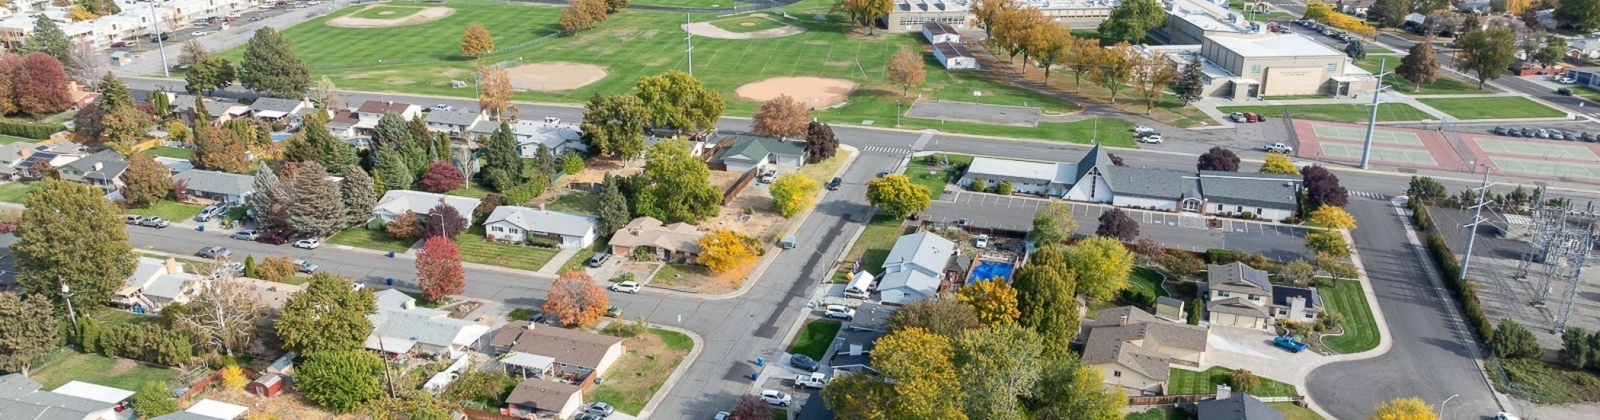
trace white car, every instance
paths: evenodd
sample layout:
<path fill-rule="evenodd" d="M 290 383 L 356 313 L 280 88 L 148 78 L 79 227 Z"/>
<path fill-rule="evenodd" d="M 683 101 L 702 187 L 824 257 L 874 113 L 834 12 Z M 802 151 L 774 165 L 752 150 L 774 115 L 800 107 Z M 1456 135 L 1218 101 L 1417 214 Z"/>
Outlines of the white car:
<path fill-rule="evenodd" d="M 978 248 L 987 248 L 989 241 L 989 236 L 985 234 L 979 234 L 975 239 L 974 246 Z"/>
<path fill-rule="evenodd" d="M 195 31 L 190 33 L 192 34 L 190 35 L 197 37 L 202 36 L 207 34 L 209 32 L 203 31 Z"/>
<path fill-rule="evenodd" d="M 613 284 L 608 288 L 613 291 L 628 293 L 636 293 L 641 289 L 641 285 L 634 281 L 626 281 Z"/>
<path fill-rule="evenodd" d="M 293 243 L 293 246 L 297 248 L 310 249 L 315 249 L 321 246 L 321 242 L 316 239 L 312 239 L 308 238 L 299 240 Z"/>
<path fill-rule="evenodd" d="M 306 3 L 309 5 L 316 5 L 320 4 L 320 1 L 312 0 L 314 1 L 310 1 Z"/>
<path fill-rule="evenodd" d="M 1558 79 L 1558 83 L 1563 84 L 1575 84 L 1576 80 L 1570 77 L 1562 77 Z"/>
<path fill-rule="evenodd" d="M 1143 133 L 1153 131 L 1155 130 L 1151 128 L 1146 126 L 1139 125 L 1132 128 L 1131 127 L 1131 131 L 1138 133 Z"/>
<path fill-rule="evenodd" d="M 1159 144 L 1163 143 L 1163 137 L 1159 134 L 1154 134 L 1145 136 L 1138 139 L 1141 143 Z"/>
<path fill-rule="evenodd" d="M 823 314 L 823 317 L 828 318 L 835 318 L 845 320 L 852 320 L 856 311 L 854 310 L 842 305 L 827 305 Z"/>
<path fill-rule="evenodd" d="M 1293 148 L 1283 143 L 1279 142 L 1280 143 L 1272 143 L 1265 146 L 1265 150 L 1270 153 L 1282 153 L 1287 154 L 1293 152 Z"/>
<path fill-rule="evenodd" d="M 449 105 L 443 104 L 438 104 L 433 106 L 433 110 L 444 111 L 454 111 L 454 107 Z"/>
<path fill-rule="evenodd" d="M 760 394 L 760 399 L 768 404 L 785 407 L 790 405 L 792 402 L 792 397 L 784 392 L 768 389 L 763 389 Z"/>

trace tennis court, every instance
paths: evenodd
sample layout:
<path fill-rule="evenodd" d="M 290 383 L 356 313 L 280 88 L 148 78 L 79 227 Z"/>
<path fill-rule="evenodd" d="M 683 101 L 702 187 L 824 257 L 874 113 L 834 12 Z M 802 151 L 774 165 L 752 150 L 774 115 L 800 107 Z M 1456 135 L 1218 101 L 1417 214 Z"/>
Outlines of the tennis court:
<path fill-rule="evenodd" d="M 1372 160 L 1401 163 L 1408 163 L 1417 165 L 1438 166 L 1438 163 L 1428 151 L 1384 147 L 1374 144 L 1371 156 Z M 1359 145 L 1325 142 L 1318 142 L 1322 155 L 1339 158 L 1358 159 L 1362 156 L 1363 145 Z"/>
<path fill-rule="evenodd" d="M 1573 178 L 1600 179 L 1600 168 L 1592 165 L 1542 160 L 1527 159 L 1498 156 L 1491 156 L 1492 161 L 1500 170 L 1505 172 Z"/>
<path fill-rule="evenodd" d="M 1325 138 L 1364 141 L 1366 132 L 1365 128 L 1339 126 L 1311 123 L 1314 133 L 1319 137 Z M 1410 132 L 1398 131 L 1389 131 L 1381 129 L 1376 129 L 1373 135 L 1374 143 L 1382 143 L 1398 145 L 1423 147 L 1424 143 L 1418 136 Z"/>
<path fill-rule="evenodd" d="M 1503 154 L 1549 158 L 1597 159 L 1596 155 L 1589 147 L 1530 141 L 1506 140 L 1477 137 L 1472 138 L 1484 152 L 1492 154 Z"/>

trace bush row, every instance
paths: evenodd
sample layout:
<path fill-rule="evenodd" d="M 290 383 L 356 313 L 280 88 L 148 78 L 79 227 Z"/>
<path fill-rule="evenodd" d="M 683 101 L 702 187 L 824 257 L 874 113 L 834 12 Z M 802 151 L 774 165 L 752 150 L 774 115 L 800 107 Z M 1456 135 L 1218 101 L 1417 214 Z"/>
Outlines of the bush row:
<path fill-rule="evenodd" d="M 0 134 L 18 137 L 41 140 L 50 138 L 52 134 L 66 130 L 62 124 L 49 124 L 12 120 L 0 120 Z"/>
<path fill-rule="evenodd" d="M 1469 279 L 1457 282 L 1461 277 L 1461 267 L 1455 256 L 1448 247 L 1443 237 L 1438 232 L 1428 212 L 1427 205 L 1420 200 L 1412 200 L 1407 204 L 1413 212 L 1413 218 L 1419 228 L 1425 233 L 1429 253 L 1444 281 L 1462 307 L 1467 319 L 1482 342 L 1491 341 L 1493 334 L 1493 326 L 1482 308 L 1477 293 L 1477 284 Z"/>
<path fill-rule="evenodd" d="M 98 353 L 110 357 L 119 357 L 168 366 L 174 366 L 189 362 L 194 359 L 194 347 L 186 336 L 180 333 L 155 324 L 124 325 L 106 330 L 90 318 L 83 318 L 79 339 L 84 351 Z"/>

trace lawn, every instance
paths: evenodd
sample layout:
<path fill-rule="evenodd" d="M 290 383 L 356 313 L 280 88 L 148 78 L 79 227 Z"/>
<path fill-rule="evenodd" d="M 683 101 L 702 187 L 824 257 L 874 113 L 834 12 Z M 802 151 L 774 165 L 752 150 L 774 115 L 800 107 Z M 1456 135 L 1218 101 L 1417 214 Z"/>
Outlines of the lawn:
<path fill-rule="evenodd" d="M 1284 413 L 1285 420 L 1322 420 L 1325 418 L 1308 408 L 1302 407 L 1290 402 L 1283 402 L 1279 403 L 1268 403 L 1268 405 Z"/>
<path fill-rule="evenodd" d="M 1126 414 L 1125 420 L 1187 420 L 1189 417 L 1184 410 L 1168 407 L 1159 407 L 1157 408 L 1152 408 L 1142 412 Z"/>
<path fill-rule="evenodd" d="M 814 360 L 821 360 L 830 345 L 843 325 L 839 322 L 828 320 L 813 320 L 807 322 L 795 339 L 794 343 L 789 348 L 790 353 L 809 356 Z"/>
<path fill-rule="evenodd" d="M 552 201 L 545 204 L 545 208 L 549 210 L 596 215 L 599 213 L 600 201 L 599 194 L 595 194 L 582 192 L 571 192 L 558 196 Z"/>
<path fill-rule="evenodd" d="M 483 185 L 477 179 L 473 179 L 467 184 L 454 190 L 446 191 L 445 194 L 450 195 L 482 199 L 494 191 Z"/>
<path fill-rule="evenodd" d="M 149 154 L 160 157 L 164 157 L 180 159 L 190 159 L 193 153 L 192 149 L 164 146 L 158 146 L 144 150 L 143 153 Z"/>
<path fill-rule="evenodd" d="M 708 270 L 705 266 L 686 264 L 668 263 L 663 265 L 652 277 L 652 282 L 658 282 L 668 285 L 674 285 L 674 282 L 685 277 L 698 276 L 702 277 L 710 275 Z"/>
<path fill-rule="evenodd" d="M 852 247 L 845 261 L 855 261 L 859 260 L 861 269 L 868 271 L 881 272 L 881 267 L 897 239 L 904 234 L 904 230 L 901 226 L 900 221 L 891 216 L 879 214 L 873 217 Z"/>
<path fill-rule="evenodd" d="M 1443 98 L 1419 98 L 1418 101 L 1454 117 L 1467 120 L 1476 119 L 1526 118 L 1542 118 L 1565 117 L 1567 113 L 1549 107 L 1524 97 L 1516 96 L 1497 96 L 1493 97 Z"/>
<path fill-rule="evenodd" d="M 484 229 L 481 225 L 475 225 L 470 231 L 459 236 L 457 242 L 462 260 L 468 262 L 493 265 L 515 269 L 531 271 L 537 271 L 552 259 L 560 250 L 555 249 L 516 245 L 488 241 L 485 236 Z"/>
<path fill-rule="evenodd" d="M 1591 372 L 1570 370 L 1535 360 L 1521 359 L 1499 359 L 1507 377 L 1515 387 L 1510 389 L 1502 383 L 1498 375 L 1491 375 L 1499 390 L 1539 404 L 1566 404 L 1600 401 L 1600 378 Z"/>
<path fill-rule="evenodd" d="M 1168 292 L 1160 286 L 1163 280 L 1162 274 L 1145 267 L 1135 267 L 1129 275 L 1129 282 L 1153 293 L 1158 297 L 1164 297 L 1169 296 Z"/>
<path fill-rule="evenodd" d="M 1364 351 L 1376 348 L 1380 340 L 1376 324 L 1359 281 L 1351 280 L 1340 280 L 1327 287 L 1318 287 L 1318 291 L 1325 301 L 1325 305 L 1331 312 L 1341 314 L 1344 319 L 1344 334 L 1340 336 L 1325 337 L 1321 340 L 1333 351 L 1346 354 Z"/>
<path fill-rule="evenodd" d="M 1227 375 L 1230 369 L 1218 366 L 1201 372 L 1172 368 L 1170 374 L 1168 394 L 1190 394 L 1215 393 L 1217 385 L 1225 384 Z M 1259 397 L 1290 397 L 1298 395 L 1293 386 L 1274 380 L 1266 378 L 1259 378 L 1260 382 L 1256 389 L 1249 393 Z"/>
<path fill-rule="evenodd" d="M 1281 118 L 1286 108 L 1293 117 L 1297 119 L 1352 123 L 1363 123 L 1369 120 L 1371 110 L 1370 105 L 1342 104 L 1316 104 L 1312 105 L 1264 106 L 1227 106 L 1218 108 L 1222 113 L 1243 112 L 1252 112 L 1264 115 L 1270 119 Z M 1377 117 L 1379 121 L 1419 121 L 1437 118 L 1423 112 L 1408 104 L 1398 103 L 1381 104 Z"/>
<path fill-rule="evenodd" d="M 14 181 L 0 184 L 0 202 L 18 203 L 22 203 L 27 196 L 35 188 L 35 183 L 31 181 Z"/>
<path fill-rule="evenodd" d="M 627 352 L 610 369 L 604 384 L 593 389 L 588 396 L 590 401 L 602 401 L 614 405 L 617 411 L 637 415 L 660 388 L 669 376 L 693 347 L 693 341 L 684 334 L 658 329 L 651 329 L 645 334 L 626 339 L 623 345 Z"/>
<path fill-rule="evenodd" d="M 830 181 L 849 158 L 854 153 L 847 149 L 839 148 L 834 156 L 821 162 L 805 164 L 800 170 L 801 174 L 811 179 L 820 185 L 824 185 Z"/>
<path fill-rule="evenodd" d="M 163 200 L 155 203 L 143 208 L 137 208 L 129 209 L 127 213 L 143 216 L 158 216 L 172 222 L 178 222 L 189 221 L 203 209 L 203 206 Z"/>
<path fill-rule="evenodd" d="M 349 16 L 358 18 L 396 20 L 415 14 L 424 9 L 420 7 L 392 6 L 386 5 L 368 8 L 352 14 Z"/>
<path fill-rule="evenodd" d="M 905 168 L 904 173 L 914 184 L 922 186 L 927 189 L 933 199 L 939 199 L 943 192 L 946 185 L 955 179 L 959 174 L 957 167 L 964 167 L 971 164 L 973 157 L 968 155 L 950 154 L 939 153 L 931 155 L 912 158 Z"/>
<path fill-rule="evenodd" d="M 736 18 L 720 20 L 710 22 L 712 25 L 730 32 L 741 33 L 756 32 L 771 29 L 781 28 L 787 26 L 786 24 L 764 17 L 745 16 Z"/>
<path fill-rule="evenodd" d="M 1414 85 L 1397 75 L 1391 75 L 1385 78 L 1385 83 L 1393 86 L 1401 93 L 1417 95 L 1452 94 L 1470 94 L 1493 93 L 1493 90 L 1478 90 L 1475 82 L 1468 82 L 1448 76 L 1441 71 L 1434 83 L 1423 85 L 1417 91 L 1413 93 Z M 1378 67 L 1383 64 L 1383 71 L 1391 71 L 1400 65 L 1401 56 L 1370 54 L 1360 60 L 1355 60 L 1354 65 L 1375 74 L 1381 72 Z"/>
<path fill-rule="evenodd" d="M 732 0 L 636 0 L 630 4 L 639 5 L 659 6 L 674 7 L 697 8 L 728 8 L 739 4 Z"/>
<path fill-rule="evenodd" d="M 96 354 L 84 354 L 68 349 L 60 349 L 46 357 L 50 360 L 34 368 L 31 378 L 41 384 L 44 389 L 53 389 L 74 380 L 135 391 L 148 381 L 168 382 L 176 379 L 179 373 L 177 370 L 142 364 L 130 360 L 107 357 Z"/>
<path fill-rule="evenodd" d="M 5 145 L 18 142 L 28 142 L 30 143 L 39 141 L 40 140 L 31 139 L 20 137 L 5 135 L 0 135 L 0 145 Z"/>
<path fill-rule="evenodd" d="M 375 230 L 367 229 L 365 225 L 361 225 L 344 230 L 327 239 L 327 243 L 381 251 L 406 252 L 415 241 L 396 238 L 381 230 Z"/>

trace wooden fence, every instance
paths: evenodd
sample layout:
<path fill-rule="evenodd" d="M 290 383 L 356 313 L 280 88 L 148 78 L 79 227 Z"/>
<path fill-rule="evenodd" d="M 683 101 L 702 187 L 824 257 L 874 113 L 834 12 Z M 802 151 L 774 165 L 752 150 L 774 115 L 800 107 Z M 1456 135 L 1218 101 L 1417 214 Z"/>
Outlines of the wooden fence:
<path fill-rule="evenodd" d="M 220 379 L 222 375 L 222 370 L 218 369 L 205 376 L 187 389 L 182 395 L 178 397 L 178 401 L 185 401 L 191 397 L 209 388 L 209 385 L 213 382 Z M 258 376 L 258 372 L 245 368 L 240 368 L 247 381 Z"/>
<path fill-rule="evenodd" d="M 754 180 L 760 171 L 760 168 L 753 168 L 741 175 L 735 183 L 724 192 L 724 196 L 721 203 L 722 206 L 727 206 L 748 184 Z"/>

